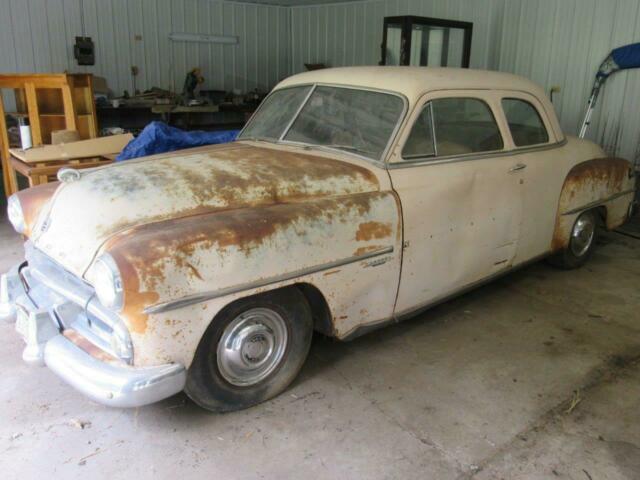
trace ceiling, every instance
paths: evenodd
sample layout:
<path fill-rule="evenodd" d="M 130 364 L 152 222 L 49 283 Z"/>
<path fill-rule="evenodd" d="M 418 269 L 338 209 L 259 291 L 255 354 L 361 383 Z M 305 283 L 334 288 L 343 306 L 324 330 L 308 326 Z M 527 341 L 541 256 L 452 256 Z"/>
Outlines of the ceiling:
<path fill-rule="evenodd" d="M 291 6 L 295 6 L 316 5 L 336 3 L 352 2 L 355 0 L 234 0 L 244 3 L 249 3 L 270 5 Z"/>

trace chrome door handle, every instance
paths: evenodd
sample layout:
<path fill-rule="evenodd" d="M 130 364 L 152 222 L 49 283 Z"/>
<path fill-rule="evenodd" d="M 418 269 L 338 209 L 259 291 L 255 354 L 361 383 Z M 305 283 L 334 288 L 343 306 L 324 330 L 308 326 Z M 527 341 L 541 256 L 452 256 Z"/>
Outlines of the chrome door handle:
<path fill-rule="evenodd" d="M 525 164 L 520 163 L 516 165 L 509 169 L 509 173 L 517 172 L 518 171 L 523 170 L 528 166 Z"/>

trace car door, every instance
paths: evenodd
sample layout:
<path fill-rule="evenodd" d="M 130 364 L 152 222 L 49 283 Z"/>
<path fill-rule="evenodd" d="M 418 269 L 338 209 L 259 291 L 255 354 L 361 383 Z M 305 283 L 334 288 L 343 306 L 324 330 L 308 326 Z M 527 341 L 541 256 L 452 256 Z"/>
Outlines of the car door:
<path fill-rule="evenodd" d="M 389 160 L 389 175 L 402 207 L 404 236 L 402 271 L 395 311 L 398 316 L 425 306 L 508 268 L 515 257 L 522 216 L 522 189 L 517 173 L 518 164 L 505 150 L 503 117 L 496 115 L 500 97 L 489 91 L 464 91 L 435 92 L 424 97 L 415 110 Z"/>
<path fill-rule="evenodd" d="M 530 94 L 523 92 L 506 91 L 501 93 L 500 104 L 508 130 L 508 142 L 513 145 L 513 153 L 521 169 L 518 174 L 522 182 L 524 215 L 522 221 L 519 241 L 514 264 L 519 264 L 547 253 L 550 248 L 554 229 L 558 198 L 565 176 L 561 174 L 563 161 L 561 145 L 555 135 L 546 111 L 540 101 Z"/>

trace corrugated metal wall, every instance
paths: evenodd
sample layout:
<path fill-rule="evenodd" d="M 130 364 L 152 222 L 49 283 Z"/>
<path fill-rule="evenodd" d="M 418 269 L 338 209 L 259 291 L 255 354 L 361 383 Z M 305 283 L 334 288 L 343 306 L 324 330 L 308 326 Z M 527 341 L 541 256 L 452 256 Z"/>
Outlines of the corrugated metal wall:
<path fill-rule="evenodd" d="M 132 65 L 138 66 L 137 88 L 146 89 L 152 86 L 181 89 L 187 71 L 196 66 L 202 67 L 206 88 L 230 90 L 236 88 L 246 91 L 256 88 L 267 90 L 289 74 L 289 8 L 208 0 L 0 0 L 0 73 L 23 72 L 87 71 L 107 78 L 110 88 L 116 92 L 133 91 Z M 73 57 L 74 36 L 81 36 L 81 5 L 83 5 L 86 36 L 91 36 L 96 46 L 96 66 L 78 67 Z M 168 36 L 171 31 L 180 32 L 234 35 L 240 37 L 237 45 L 169 42 Z"/>
<path fill-rule="evenodd" d="M 292 8 L 292 72 L 304 71 L 304 63 L 324 62 L 332 66 L 377 64 L 380 58 L 383 17 L 410 14 L 474 22 L 471 67 L 493 69 L 517 73 L 533 79 L 549 90 L 553 85 L 562 87 L 554 102 L 566 133 L 575 134 L 584 113 L 595 73 L 600 63 L 612 48 L 640 40 L 640 0 L 369 0 L 354 3 Z M 610 79 L 600 100 L 589 135 L 611 153 L 632 159 L 640 156 L 640 71 L 618 73 Z"/>
<path fill-rule="evenodd" d="M 303 71 L 305 62 L 324 62 L 332 66 L 377 64 L 380 57 L 383 17 L 410 14 L 474 22 L 471 67 L 515 72 L 531 78 L 548 89 L 556 85 L 562 87 L 554 102 L 565 132 L 576 133 L 595 72 L 603 57 L 614 47 L 640 40 L 640 2 L 635 0 L 368 0 L 359 2 L 289 8 L 208 0 L 0 0 L 0 72 L 68 71 L 88 71 L 106 77 L 113 91 L 133 90 L 130 65 L 139 66 L 138 88 L 160 87 L 181 89 L 185 73 L 194 66 L 202 66 L 207 88 L 250 90 L 254 88 L 268 89 L 288 74 Z M 611 152 L 630 158 L 640 157 L 640 71 L 616 74 L 609 80 L 595 116 L 590 135 Z M 94 39 L 97 49 L 95 67 L 78 67 L 73 59 L 72 46 L 74 37 L 81 34 L 80 4 L 84 5 L 86 34 Z M 241 39 L 238 45 L 172 43 L 167 39 L 171 31 L 235 35 Z"/>
<path fill-rule="evenodd" d="M 325 63 L 332 66 L 359 65 L 376 65 L 380 59 L 383 20 L 385 16 L 408 15 L 416 15 L 474 22 L 471 58 L 471 68 L 489 68 L 497 64 L 500 54 L 500 44 L 504 0 L 369 0 L 359 2 L 318 6 L 292 8 L 292 72 L 304 71 L 304 63 Z"/>
<path fill-rule="evenodd" d="M 640 2 L 636 0 L 509 0 L 505 7 L 500 56 L 499 69 L 523 75 L 541 84 L 548 90 L 553 86 L 561 86 L 561 93 L 554 96 L 554 103 L 563 128 L 567 133 L 576 134 L 583 117 L 595 74 L 601 62 L 614 47 L 640 41 Z M 588 137 L 598 142 L 611 154 L 640 161 L 640 70 L 616 73 L 609 79 L 599 100 Z"/>

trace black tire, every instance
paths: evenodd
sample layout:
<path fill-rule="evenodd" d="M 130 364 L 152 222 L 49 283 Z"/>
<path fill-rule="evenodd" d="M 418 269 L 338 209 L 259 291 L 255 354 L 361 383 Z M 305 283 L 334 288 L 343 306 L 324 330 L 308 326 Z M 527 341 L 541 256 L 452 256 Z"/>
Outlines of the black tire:
<path fill-rule="evenodd" d="M 567 247 L 548 258 L 548 263 L 558 268 L 570 270 L 578 268 L 585 264 L 591 256 L 595 247 L 598 231 L 598 218 L 595 211 L 592 210 L 584 212 L 578 216 L 572 228 L 569 245 Z M 579 229 L 581 223 L 587 222 L 593 228 L 592 233 L 588 233 L 580 238 L 581 231 Z"/>
<path fill-rule="evenodd" d="M 208 410 L 216 412 L 226 412 L 247 408 L 272 398 L 285 390 L 296 377 L 305 361 L 309 351 L 313 330 L 312 312 L 303 294 L 295 286 L 246 298 L 233 303 L 221 311 L 209 326 L 199 344 L 193 361 L 189 369 L 185 390 L 189 397 L 198 405 Z M 219 344 L 224 334 L 227 339 L 237 322 L 243 318 L 243 314 L 249 315 L 257 311 L 270 311 L 280 317 L 286 326 L 286 337 L 285 346 L 277 365 L 267 376 L 252 384 L 242 385 L 231 383 L 229 370 L 223 373 L 226 368 L 218 358 L 219 348 L 225 348 Z"/>

